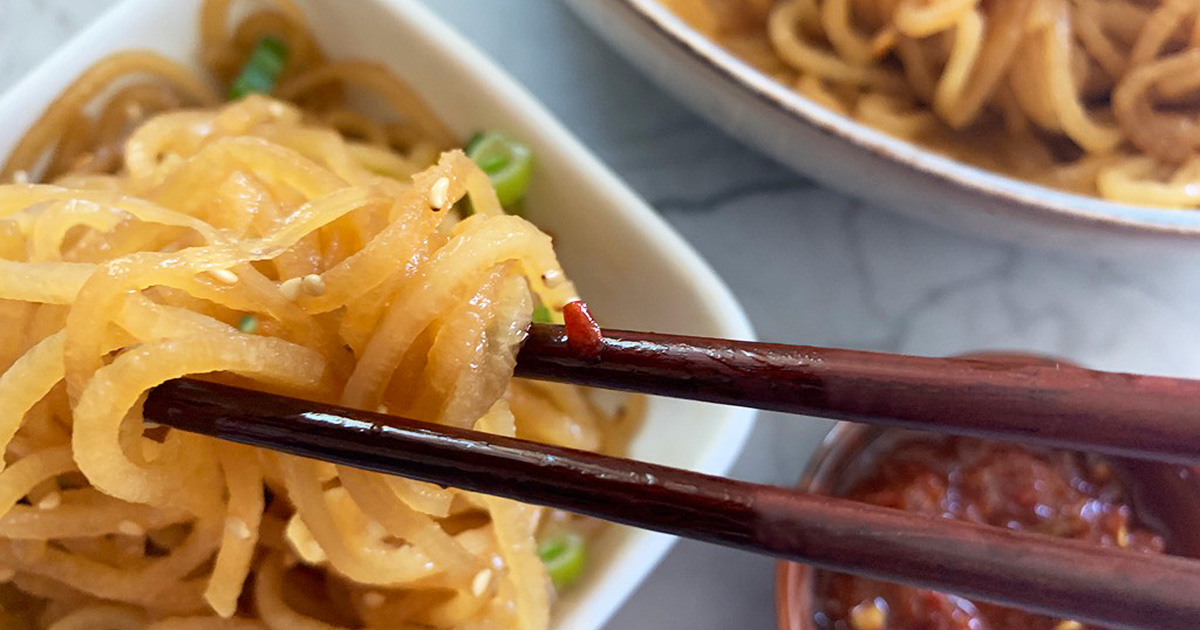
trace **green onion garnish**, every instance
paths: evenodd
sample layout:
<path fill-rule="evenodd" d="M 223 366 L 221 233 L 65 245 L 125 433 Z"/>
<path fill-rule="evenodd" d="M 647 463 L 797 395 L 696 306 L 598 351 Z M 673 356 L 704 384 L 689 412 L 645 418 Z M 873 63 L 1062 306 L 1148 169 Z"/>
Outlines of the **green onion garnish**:
<path fill-rule="evenodd" d="M 582 576 L 586 562 L 586 542 L 578 533 L 559 533 L 548 537 L 539 544 L 538 554 L 546 568 L 553 585 L 560 591 L 576 582 Z"/>
<path fill-rule="evenodd" d="M 476 150 L 479 144 L 486 134 L 481 131 L 477 131 L 468 140 L 463 150 L 469 155 Z"/>
<path fill-rule="evenodd" d="M 498 132 L 491 131 L 477 134 L 471 138 L 466 147 L 466 153 L 478 166 L 488 174 L 501 204 L 507 208 L 516 203 L 525 195 L 532 171 L 532 152 L 528 146 L 510 139 Z"/>
<path fill-rule="evenodd" d="M 228 93 L 229 100 L 237 100 L 251 93 L 271 93 L 287 62 L 288 52 L 286 43 L 276 36 L 266 35 L 258 41 L 247 60 L 240 73 L 231 84 Z"/>
<path fill-rule="evenodd" d="M 532 315 L 532 321 L 535 323 L 540 323 L 547 324 L 554 323 L 550 310 L 543 304 L 539 304 L 534 309 Z"/>
<path fill-rule="evenodd" d="M 241 317 L 238 324 L 238 327 L 241 332 L 248 334 L 252 334 L 257 330 L 258 324 L 258 320 L 256 316 L 252 314 L 246 314 Z"/>

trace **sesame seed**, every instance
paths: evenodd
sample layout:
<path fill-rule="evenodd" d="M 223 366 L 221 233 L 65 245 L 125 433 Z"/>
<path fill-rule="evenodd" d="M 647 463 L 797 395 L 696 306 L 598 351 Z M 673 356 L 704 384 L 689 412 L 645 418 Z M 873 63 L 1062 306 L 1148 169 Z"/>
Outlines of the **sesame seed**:
<path fill-rule="evenodd" d="M 122 534 L 130 536 L 141 536 L 145 534 L 145 530 L 137 523 L 129 520 L 122 520 L 117 525 L 117 531 Z"/>
<path fill-rule="evenodd" d="M 490 585 L 493 574 L 493 569 L 483 569 L 472 579 L 472 593 L 477 597 L 481 596 L 487 589 Z"/>
<path fill-rule="evenodd" d="M 552 269 L 542 273 L 542 279 L 548 288 L 553 288 L 561 284 L 564 279 L 563 274 L 557 270 Z"/>
<path fill-rule="evenodd" d="M 307 274 L 301 280 L 301 287 L 304 293 L 314 297 L 318 297 L 324 294 L 326 290 L 325 282 L 321 276 L 317 274 Z"/>
<path fill-rule="evenodd" d="M 293 301 L 299 298 L 302 288 L 302 279 L 298 277 L 283 281 L 280 285 L 280 290 L 286 300 Z"/>
<path fill-rule="evenodd" d="M 1128 547 L 1129 541 L 1129 533 L 1127 527 L 1122 524 L 1118 529 L 1116 535 L 1116 541 L 1118 546 L 1123 548 Z"/>
<path fill-rule="evenodd" d="M 96 155 L 91 152 L 82 152 L 72 161 L 70 169 L 76 171 L 83 170 L 89 167 L 96 159 Z"/>
<path fill-rule="evenodd" d="M 447 206 L 448 198 L 449 179 L 445 177 L 441 177 L 430 187 L 429 198 L 430 205 L 435 209 L 442 209 Z"/>
<path fill-rule="evenodd" d="M 0 568 L 0 583 L 6 583 L 12 580 L 16 575 L 15 569 L 9 568 Z"/>
<path fill-rule="evenodd" d="M 225 525 L 226 531 L 239 540 L 249 540 L 252 534 L 248 525 L 245 521 L 240 518 L 234 517 L 227 517 Z"/>
<path fill-rule="evenodd" d="M 37 503 L 37 507 L 42 510 L 52 510 L 57 508 L 61 505 L 62 499 L 61 495 L 57 492 L 51 492 L 46 495 Z"/>
<path fill-rule="evenodd" d="M 12 176 L 13 183 L 18 184 L 27 184 L 29 181 L 28 172 L 22 169 L 22 170 L 15 170 Z"/>
<path fill-rule="evenodd" d="M 376 412 L 379 413 L 385 414 L 390 413 L 386 404 L 379 404 L 376 409 Z"/>
<path fill-rule="evenodd" d="M 851 609 L 849 617 L 850 625 L 856 630 L 883 630 L 886 623 L 886 613 L 876 603 L 868 601 L 858 604 Z"/>
<path fill-rule="evenodd" d="M 144 429 L 156 429 L 164 426 L 159 423 L 147 420 L 143 420 L 143 425 Z"/>
<path fill-rule="evenodd" d="M 237 274 L 227 269 L 215 269 L 209 271 L 209 274 L 218 281 L 224 284 L 231 285 L 235 284 L 240 280 Z"/>
<path fill-rule="evenodd" d="M 369 608 L 377 608 L 381 606 L 385 603 L 386 599 L 384 595 L 376 591 L 369 591 L 363 594 L 362 599 L 363 603 Z"/>
<path fill-rule="evenodd" d="M 374 520 L 369 520 L 366 525 L 366 532 L 368 536 L 374 539 L 382 540 L 388 536 L 388 531 L 382 524 Z"/>
<path fill-rule="evenodd" d="M 1083 626 L 1080 622 L 1073 620 L 1063 620 L 1054 626 L 1054 630 L 1082 630 Z"/>
<path fill-rule="evenodd" d="M 267 107 L 268 112 L 273 116 L 278 117 L 284 116 L 287 112 L 287 107 L 280 102 L 272 100 L 269 103 Z"/>

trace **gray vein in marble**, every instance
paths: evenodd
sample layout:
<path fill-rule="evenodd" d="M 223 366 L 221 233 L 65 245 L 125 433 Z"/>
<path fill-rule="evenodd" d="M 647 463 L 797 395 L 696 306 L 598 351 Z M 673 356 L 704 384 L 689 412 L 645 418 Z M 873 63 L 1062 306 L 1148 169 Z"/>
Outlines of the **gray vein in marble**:
<path fill-rule="evenodd" d="M 647 199 L 647 201 L 664 213 L 679 212 L 697 212 L 716 211 L 733 203 L 761 196 L 785 195 L 816 187 L 811 181 L 794 178 L 781 181 L 755 181 L 709 192 L 704 195 L 689 198 L 671 197 L 662 197 Z"/>

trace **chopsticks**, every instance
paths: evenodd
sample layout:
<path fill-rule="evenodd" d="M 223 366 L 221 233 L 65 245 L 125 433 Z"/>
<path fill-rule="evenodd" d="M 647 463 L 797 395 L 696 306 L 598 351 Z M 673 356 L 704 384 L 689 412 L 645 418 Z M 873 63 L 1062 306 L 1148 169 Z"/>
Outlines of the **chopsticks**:
<path fill-rule="evenodd" d="M 297 455 L 572 511 L 611 521 L 891 581 L 897 581 L 1109 627 L 1163 630 L 1194 629 L 1200 614 L 1200 562 L 1088 545 L 1083 543 L 915 515 L 846 500 L 798 492 L 468 430 L 435 425 L 201 381 L 182 379 L 162 384 L 147 395 L 144 418 L 180 429 Z"/>
<path fill-rule="evenodd" d="M 1059 362 L 1019 363 L 1000 358 L 930 358 L 848 350 L 604 329 L 596 353 L 585 355 L 570 349 L 562 326 L 534 325 L 518 357 L 516 376 L 897 427 L 1013 441 L 1182 464 L 1200 464 L 1200 381 L 1094 371 Z"/>

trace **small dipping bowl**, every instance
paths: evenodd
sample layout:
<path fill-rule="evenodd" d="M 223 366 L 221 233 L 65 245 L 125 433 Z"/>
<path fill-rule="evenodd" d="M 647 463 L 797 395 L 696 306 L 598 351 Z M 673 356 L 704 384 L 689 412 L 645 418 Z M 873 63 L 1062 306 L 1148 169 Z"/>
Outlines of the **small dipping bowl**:
<path fill-rule="evenodd" d="M 1104 460 L 1114 471 L 1139 522 L 1164 537 L 1167 554 L 1200 559 L 1200 468 L 1141 461 L 1105 456 Z M 811 460 L 798 486 L 799 490 L 816 494 L 842 496 L 878 468 L 878 455 L 885 453 L 896 440 L 919 434 L 915 432 L 842 422 L 835 425 Z M 816 591 L 820 570 L 800 563 L 779 561 L 776 571 L 776 607 L 779 630 L 819 630 L 813 616 L 820 609 Z M 1041 363 L 1043 358 L 979 352 L 972 357 Z"/>

